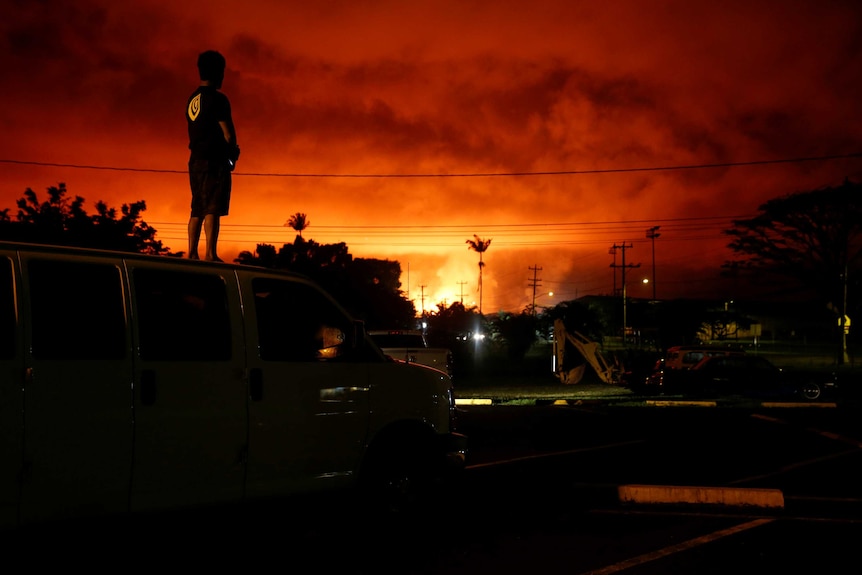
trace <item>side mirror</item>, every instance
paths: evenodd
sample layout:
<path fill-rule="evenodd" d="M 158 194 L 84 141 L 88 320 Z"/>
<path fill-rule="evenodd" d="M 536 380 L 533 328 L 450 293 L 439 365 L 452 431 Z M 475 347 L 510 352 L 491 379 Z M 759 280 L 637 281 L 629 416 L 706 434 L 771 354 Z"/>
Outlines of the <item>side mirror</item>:
<path fill-rule="evenodd" d="M 365 339 L 366 335 L 364 322 L 359 320 L 354 320 L 351 331 L 348 327 L 347 333 L 338 328 L 333 327 L 323 326 L 320 331 L 320 335 L 322 342 L 322 348 L 316 351 L 316 358 L 322 360 L 330 360 L 338 358 L 353 357 L 361 350 L 365 349 Z"/>
<path fill-rule="evenodd" d="M 339 329 L 335 327 L 322 326 L 318 333 L 318 343 L 321 347 L 316 351 L 316 359 L 333 359 L 343 354 L 345 334 Z"/>

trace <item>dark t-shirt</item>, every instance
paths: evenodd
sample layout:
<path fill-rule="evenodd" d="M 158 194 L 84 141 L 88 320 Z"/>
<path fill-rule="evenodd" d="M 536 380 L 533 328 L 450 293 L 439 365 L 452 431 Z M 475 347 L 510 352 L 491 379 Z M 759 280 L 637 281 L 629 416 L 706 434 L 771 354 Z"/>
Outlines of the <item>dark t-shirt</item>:
<path fill-rule="evenodd" d="M 227 162 L 229 147 L 219 121 L 230 121 L 231 115 L 230 103 L 225 95 L 212 86 L 200 86 L 189 98 L 186 109 L 189 137 L 190 161 L 199 160 L 206 160 L 216 162 Z"/>

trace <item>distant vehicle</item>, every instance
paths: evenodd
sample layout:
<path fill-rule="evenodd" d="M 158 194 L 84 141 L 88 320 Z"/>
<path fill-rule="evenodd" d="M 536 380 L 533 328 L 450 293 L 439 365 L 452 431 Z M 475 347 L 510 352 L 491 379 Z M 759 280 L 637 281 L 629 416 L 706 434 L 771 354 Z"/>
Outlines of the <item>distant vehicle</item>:
<path fill-rule="evenodd" d="M 643 390 L 657 392 L 664 392 L 664 381 L 666 372 L 676 370 L 689 370 L 704 359 L 710 357 L 735 356 L 744 355 L 745 351 L 740 348 L 713 346 L 674 346 L 668 348 L 663 358 L 656 361 L 652 371 L 642 383 Z"/>
<path fill-rule="evenodd" d="M 380 348 L 384 354 L 394 359 L 408 363 L 415 363 L 432 367 L 453 376 L 453 369 L 452 352 L 448 348 L 430 347 L 423 332 L 419 330 L 369 330 L 368 335 Z"/>
<path fill-rule="evenodd" d="M 663 382 L 663 393 L 679 393 L 685 395 L 735 395 L 776 398 L 795 398 L 810 401 L 818 400 L 837 390 L 837 383 L 833 373 L 802 370 L 782 370 L 760 355 L 729 354 L 721 356 L 706 357 L 688 370 L 671 370 L 665 372 Z"/>
<path fill-rule="evenodd" d="M 675 346 L 669 348 L 665 354 L 664 363 L 666 369 L 689 369 L 707 357 L 734 355 L 741 355 L 745 353 L 743 349 L 717 346 Z"/>

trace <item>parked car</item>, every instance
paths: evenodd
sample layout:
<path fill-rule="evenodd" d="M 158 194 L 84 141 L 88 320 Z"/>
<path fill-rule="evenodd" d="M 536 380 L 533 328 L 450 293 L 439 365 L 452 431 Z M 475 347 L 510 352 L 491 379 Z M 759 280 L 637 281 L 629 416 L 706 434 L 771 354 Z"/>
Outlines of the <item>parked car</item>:
<path fill-rule="evenodd" d="M 673 370 L 664 372 L 663 385 L 664 393 L 679 393 L 685 395 L 737 395 L 776 398 L 794 398 L 810 401 L 818 400 L 835 393 L 838 387 L 834 373 L 803 370 L 782 370 L 762 356 L 741 354 L 729 355 L 706 357 L 688 370 Z"/>
<path fill-rule="evenodd" d="M 664 391 L 664 380 L 666 372 L 676 370 L 689 370 L 704 359 L 709 357 L 732 356 L 744 355 L 745 351 L 741 348 L 714 346 L 674 346 L 668 348 L 663 358 L 657 360 L 651 372 L 643 382 L 643 391 L 660 393 Z"/>
<path fill-rule="evenodd" d="M 672 369 L 690 369 L 705 358 L 709 357 L 735 355 L 742 355 L 746 352 L 742 348 L 719 346 L 675 346 L 668 348 L 665 357 L 665 368 Z"/>

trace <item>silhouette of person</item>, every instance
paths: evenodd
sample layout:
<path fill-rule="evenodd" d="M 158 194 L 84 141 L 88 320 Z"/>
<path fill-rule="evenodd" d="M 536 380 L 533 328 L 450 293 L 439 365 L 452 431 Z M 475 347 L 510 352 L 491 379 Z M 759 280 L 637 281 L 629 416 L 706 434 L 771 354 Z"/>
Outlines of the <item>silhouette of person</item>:
<path fill-rule="evenodd" d="M 188 100 L 186 108 L 190 150 L 189 173 L 192 200 L 190 218 L 188 224 L 188 259 L 199 259 L 198 248 L 202 227 L 206 235 L 205 260 L 221 261 L 217 254 L 217 244 L 221 217 L 228 215 L 232 182 L 230 177 L 240 154 L 229 100 L 221 91 L 226 64 L 225 58 L 218 51 L 208 50 L 199 55 L 197 63 L 201 83 Z"/>

